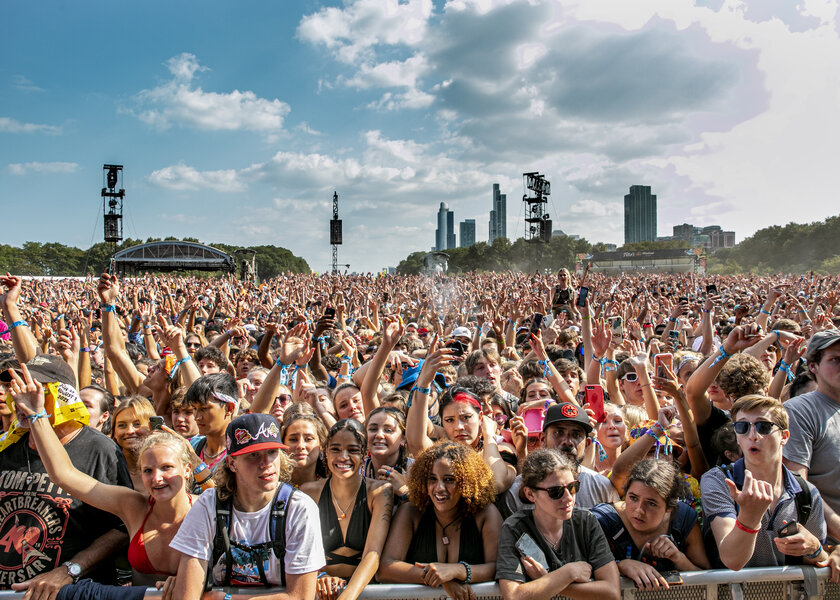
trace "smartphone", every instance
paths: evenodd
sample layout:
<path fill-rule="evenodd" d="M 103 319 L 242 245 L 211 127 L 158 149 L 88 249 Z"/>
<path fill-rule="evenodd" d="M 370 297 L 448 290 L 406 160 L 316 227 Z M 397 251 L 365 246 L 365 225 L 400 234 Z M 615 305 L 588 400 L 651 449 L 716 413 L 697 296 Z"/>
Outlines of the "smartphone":
<path fill-rule="evenodd" d="M 589 292 L 589 288 L 582 286 L 579 290 L 578 297 L 576 302 L 576 306 L 581 307 L 585 307 Z"/>
<path fill-rule="evenodd" d="M 669 353 L 656 354 L 653 361 L 655 377 L 666 378 L 667 374 L 664 367 L 666 367 L 670 370 L 673 370 L 673 354 Z"/>
<path fill-rule="evenodd" d="M 549 569 L 549 565 L 544 553 L 533 539 L 528 533 L 523 533 L 517 541 L 516 540 L 515 546 L 522 557 L 530 557 L 545 568 L 547 572 Z"/>
<path fill-rule="evenodd" d="M 155 415 L 149 418 L 149 423 L 151 430 L 160 430 L 164 424 L 164 417 Z"/>
<path fill-rule="evenodd" d="M 465 354 L 467 347 L 464 343 L 459 340 L 453 340 L 446 344 L 446 348 L 450 348 L 454 351 L 451 354 L 451 356 L 459 357 Z"/>
<path fill-rule="evenodd" d="M 687 296 L 680 296 L 677 300 L 681 303 L 688 303 L 689 300 Z"/>
<path fill-rule="evenodd" d="M 669 585 L 681 585 L 684 583 L 679 572 L 677 571 L 669 571 L 661 573 L 662 576 Z"/>
<path fill-rule="evenodd" d="M 597 422 L 601 423 L 605 421 L 604 399 L 604 388 L 600 385 L 586 385 L 584 392 L 584 402 L 587 403 L 592 411 Z"/>
<path fill-rule="evenodd" d="M 336 309 L 334 307 L 328 306 L 327 306 L 324 311 L 324 316 L 330 318 L 334 318 L 336 313 Z"/>
<path fill-rule="evenodd" d="M 783 526 L 779 531 L 778 537 L 788 537 L 797 533 L 798 531 L 797 520 L 792 520 Z"/>
<path fill-rule="evenodd" d="M 525 409 L 520 413 L 528 430 L 528 437 L 531 438 L 539 437 L 543 430 L 543 426 L 545 417 L 545 412 L 542 407 Z"/>
<path fill-rule="evenodd" d="M 539 313 L 535 313 L 532 320 L 530 331 L 533 334 L 537 334 L 540 330 L 542 324 L 543 318 L 543 314 Z"/>
<path fill-rule="evenodd" d="M 716 295 L 718 294 L 718 290 L 716 285 L 714 284 L 710 284 L 706 286 L 706 291 L 708 295 Z"/>
<path fill-rule="evenodd" d="M 623 324 L 623 320 L 621 316 L 614 316 L 608 318 L 612 332 L 612 336 L 613 340 L 616 344 L 620 344 L 624 340 Z"/>

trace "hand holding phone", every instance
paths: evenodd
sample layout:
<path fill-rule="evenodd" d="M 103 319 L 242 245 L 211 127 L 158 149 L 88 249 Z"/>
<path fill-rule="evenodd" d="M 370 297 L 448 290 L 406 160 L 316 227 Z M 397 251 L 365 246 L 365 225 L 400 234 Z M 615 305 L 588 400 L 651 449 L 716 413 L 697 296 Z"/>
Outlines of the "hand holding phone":
<path fill-rule="evenodd" d="M 529 557 L 544 567 L 547 572 L 549 569 L 549 565 L 544 553 L 530 535 L 527 532 L 522 534 L 515 544 L 515 546 L 522 557 Z"/>
<path fill-rule="evenodd" d="M 584 401 L 592 411 L 595 418 L 598 423 L 603 423 L 606 417 L 604 407 L 604 388 L 600 385 L 586 385 L 584 393 Z"/>

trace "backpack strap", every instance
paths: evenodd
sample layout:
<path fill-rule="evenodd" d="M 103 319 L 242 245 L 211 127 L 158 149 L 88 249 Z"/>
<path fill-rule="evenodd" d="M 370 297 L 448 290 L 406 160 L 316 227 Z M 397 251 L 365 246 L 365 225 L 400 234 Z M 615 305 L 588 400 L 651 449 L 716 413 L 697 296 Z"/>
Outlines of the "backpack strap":
<path fill-rule="evenodd" d="M 232 572 L 233 558 L 229 533 L 232 505 L 232 498 L 228 498 L 225 502 L 219 498 L 218 490 L 216 490 L 216 530 L 213 547 L 212 559 L 208 573 L 208 579 L 212 579 L 212 569 L 222 555 L 225 555 L 225 569 L 223 581 L 220 583 L 224 586 L 229 586 Z"/>
<path fill-rule="evenodd" d="M 813 500 L 810 488 L 804 478 L 797 473 L 791 472 L 802 490 L 794 496 L 797 513 L 797 520 L 804 527 L 808 520 L 812 511 Z"/>
<path fill-rule="evenodd" d="M 285 587 L 286 583 L 285 578 L 285 564 L 286 542 L 285 530 L 288 504 L 291 497 L 296 490 L 293 486 L 287 483 L 282 483 L 279 487 L 274 500 L 271 512 L 270 521 L 270 533 L 272 537 L 271 545 L 275 556 L 279 562 L 281 578 L 281 585 Z"/>

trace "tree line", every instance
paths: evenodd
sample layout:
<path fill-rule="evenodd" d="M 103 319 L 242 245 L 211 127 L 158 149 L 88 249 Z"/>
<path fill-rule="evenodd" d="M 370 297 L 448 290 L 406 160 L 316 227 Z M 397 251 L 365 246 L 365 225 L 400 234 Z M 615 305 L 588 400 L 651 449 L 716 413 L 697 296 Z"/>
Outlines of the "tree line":
<path fill-rule="evenodd" d="M 26 242 L 20 247 L 0 244 L 0 271 L 21 275 L 46 276 L 82 276 L 99 274 L 108 268 L 113 250 L 111 244 L 104 242 L 97 243 L 85 250 L 55 242 L 44 243 L 34 242 Z M 302 258 L 294 255 L 288 249 L 270 245 L 247 247 L 256 251 L 257 268 L 260 279 L 267 279 L 288 271 L 296 273 L 310 273 L 309 264 Z M 117 252 L 140 244 L 161 241 L 180 241 L 200 243 L 196 238 L 149 238 L 145 241 L 128 238 L 115 247 Z M 223 244 L 207 244 L 217 249 L 232 255 L 235 251 L 246 247 Z M 211 276 L 214 274 L 195 272 L 200 276 Z"/>

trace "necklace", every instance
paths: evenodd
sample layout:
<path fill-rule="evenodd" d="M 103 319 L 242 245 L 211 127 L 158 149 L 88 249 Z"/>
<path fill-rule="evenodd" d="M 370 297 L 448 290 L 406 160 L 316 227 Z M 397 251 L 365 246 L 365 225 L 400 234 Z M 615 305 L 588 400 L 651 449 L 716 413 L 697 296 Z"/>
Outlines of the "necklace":
<path fill-rule="evenodd" d="M 462 518 L 459 516 L 454 519 L 444 526 L 437 517 L 435 514 L 435 519 L 438 524 L 441 528 L 443 536 L 442 537 L 442 541 L 444 545 L 447 545 L 451 542 L 446 534 L 446 529 Z"/>
<path fill-rule="evenodd" d="M 342 509 L 338 503 L 330 482 L 331 500 L 336 509 L 339 514 L 337 515 L 339 520 L 343 520 L 347 518 L 347 511 L 351 508 L 355 501 L 355 496 L 351 498 L 351 499 L 346 508 Z M 364 480 L 362 480 L 362 484 L 364 484 Z"/>
<path fill-rule="evenodd" d="M 542 536 L 550 545 L 553 550 L 557 550 L 557 549 L 562 538 L 562 529 L 560 536 L 559 535 L 555 541 L 541 529 L 538 526 L 537 528 L 538 531 Z"/>

